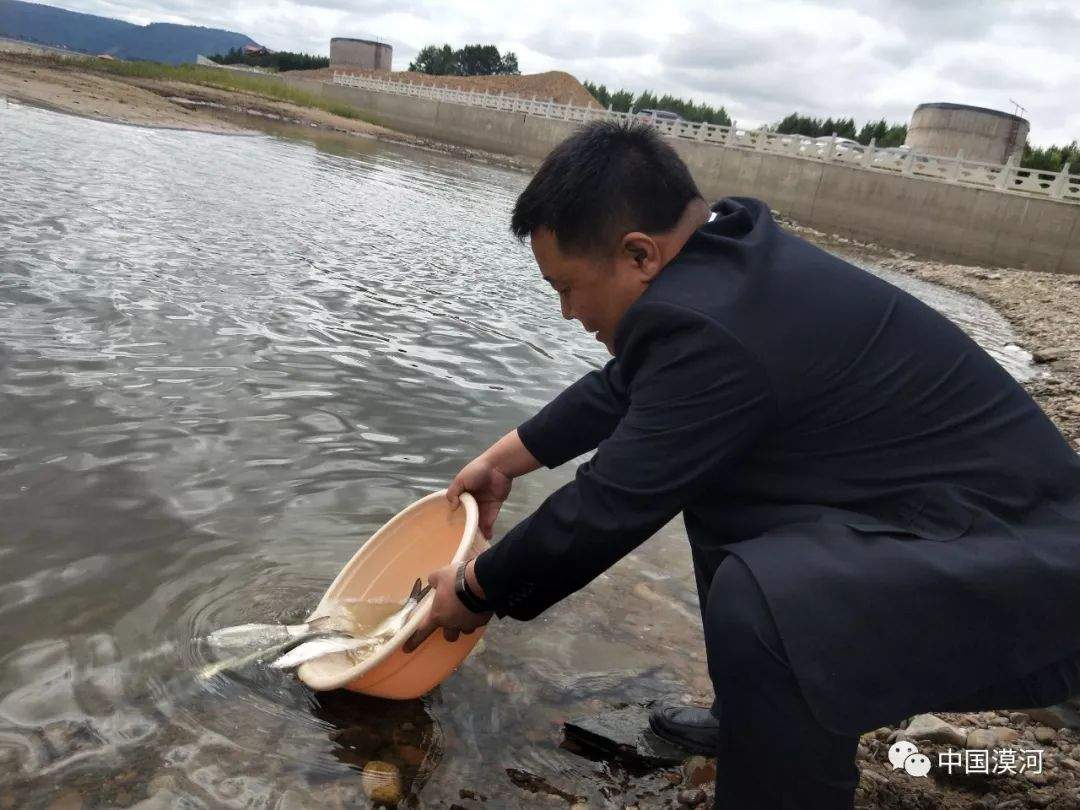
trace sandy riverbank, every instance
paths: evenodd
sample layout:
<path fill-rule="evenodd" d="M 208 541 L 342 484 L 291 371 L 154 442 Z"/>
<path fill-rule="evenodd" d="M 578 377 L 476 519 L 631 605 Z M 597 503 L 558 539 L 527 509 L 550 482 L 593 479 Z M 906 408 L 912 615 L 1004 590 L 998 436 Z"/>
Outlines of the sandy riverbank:
<path fill-rule="evenodd" d="M 172 80 L 118 75 L 95 69 L 94 61 L 58 60 L 54 57 L 23 53 L 0 52 L 0 96 L 63 112 L 117 123 L 235 135 L 257 133 L 260 119 L 268 119 L 351 136 L 371 138 L 454 155 L 512 168 L 523 168 L 524 164 L 516 159 L 405 134 L 359 118 L 348 117 L 315 107 L 304 106 L 255 93 Z M 237 112 L 249 116 L 252 122 L 249 128 L 236 120 Z"/>

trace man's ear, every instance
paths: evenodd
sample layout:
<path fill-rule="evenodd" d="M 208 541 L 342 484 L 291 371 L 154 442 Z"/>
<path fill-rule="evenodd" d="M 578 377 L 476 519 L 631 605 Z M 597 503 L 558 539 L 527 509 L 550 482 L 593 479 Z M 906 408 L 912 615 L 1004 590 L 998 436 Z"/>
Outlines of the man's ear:
<path fill-rule="evenodd" d="M 630 266 L 633 270 L 641 275 L 642 280 L 646 283 L 651 282 L 662 269 L 661 256 L 659 248 L 653 239 L 643 232 L 632 232 L 625 235 L 622 239 L 620 249 L 622 261 Z"/>

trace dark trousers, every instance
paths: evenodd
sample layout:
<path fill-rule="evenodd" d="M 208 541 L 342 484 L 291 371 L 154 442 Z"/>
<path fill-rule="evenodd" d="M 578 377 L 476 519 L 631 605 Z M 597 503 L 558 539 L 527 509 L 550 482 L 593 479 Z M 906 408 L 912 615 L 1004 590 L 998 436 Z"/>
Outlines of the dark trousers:
<path fill-rule="evenodd" d="M 859 774 L 855 761 L 858 736 L 837 735 L 820 725 L 813 716 L 793 674 L 768 605 L 752 573 L 738 557 L 727 556 L 714 574 L 703 614 L 710 673 L 716 696 L 714 711 L 720 723 L 720 747 L 717 761 L 716 810 L 839 810 L 852 807 Z M 1080 655 L 1063 660 L 1023 678 L 979 690 L 951 705 L 926 707 L 925 711 L 972 711 L 1049 706 L 1080 692 Z"/>

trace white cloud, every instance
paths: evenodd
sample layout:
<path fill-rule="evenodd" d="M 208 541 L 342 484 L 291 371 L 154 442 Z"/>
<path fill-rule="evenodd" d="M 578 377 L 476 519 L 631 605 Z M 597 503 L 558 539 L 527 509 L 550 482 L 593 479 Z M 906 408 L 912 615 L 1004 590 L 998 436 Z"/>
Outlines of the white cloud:
<path fill-rule="evenodd" d="M 1010 97 L 1027 107 L 1034 143 L 1066 142 L 1080 136 L 1075 100 L 1080 94 L 1080 5 L 1070 0 L 763 0 L 750 4 L 728 0 L 685 0 L 667 4 L 634 0 L 617 4 L 595 0 L 556 0 L 543 4 L 509 4 L 490 0 L 246 0 L 60 0 L 67 8 L 144 23 L 157 20 L 214 26 L 239 31 L 272 48 L 327 54 L 331 36 L 374 36 L 395 45 L 394 66 L 403 70 L 419 48 L 431 43 L 491 43 L 516 52 L 523 72 L 561 69 L 611 87 L 670 93 L 726 106 L 742 124 L 773 122 L 794 110 L 813 115 L 904 121 L 922 101 L 955 101 L 1011 111 Z"/>

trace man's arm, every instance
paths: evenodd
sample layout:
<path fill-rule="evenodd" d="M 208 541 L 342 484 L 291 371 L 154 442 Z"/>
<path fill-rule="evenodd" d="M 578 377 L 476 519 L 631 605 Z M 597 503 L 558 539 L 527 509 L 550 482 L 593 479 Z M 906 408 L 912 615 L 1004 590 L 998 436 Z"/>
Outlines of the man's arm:
<path fill-rule="evenodd" d="M 612 358 L 603 368 L 588 373 L 565 389 L 533 417 L 517 427 L 517 434 L 530 453 L 546 467 L 553 468 L 596 448 L 601 441 L 611 435 L 626 412 L 629 402 L 616 360 Z"/>
<path fill-rule="evenodd" d="M 662 527 L 707 485 L 718 483 L 732 471 L 740 455 L 756 441 L 773 415 L 775 405 L 764 369 L 734 337 L 708 317 L 687 308 L 659 303 L 632 308 L 619 368 L 626 386 L 629 407 L 615 430 L 599 446 L 596 456 L 578 468 L 575 480 L 553 493 L 537 510 L 476 559 L 474 576 L 497 614 L 528 620 L 586 584 Z"/>

